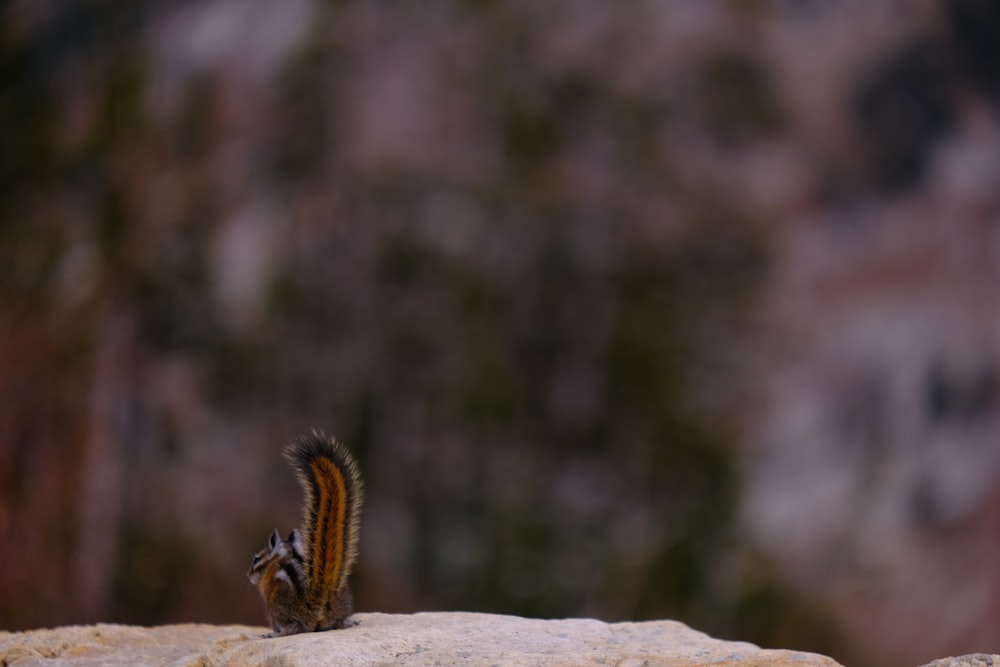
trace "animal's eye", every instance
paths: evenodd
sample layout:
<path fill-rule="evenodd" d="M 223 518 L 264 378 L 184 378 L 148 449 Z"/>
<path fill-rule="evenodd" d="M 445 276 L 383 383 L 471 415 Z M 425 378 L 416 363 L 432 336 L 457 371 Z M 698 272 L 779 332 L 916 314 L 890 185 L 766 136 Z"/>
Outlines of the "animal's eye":
<path fill-rule="evenodd" d="M 260 556 L 259 554 L 255 554 L 252 559 L 252 566 L 258 564 L 260 560 Z"/>

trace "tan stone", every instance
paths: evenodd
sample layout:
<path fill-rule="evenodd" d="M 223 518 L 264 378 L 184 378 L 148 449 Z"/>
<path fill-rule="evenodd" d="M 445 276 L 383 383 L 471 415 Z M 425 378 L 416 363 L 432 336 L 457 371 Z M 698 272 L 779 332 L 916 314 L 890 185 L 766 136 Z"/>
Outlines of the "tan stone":
<path fill-rule="evenodd" d="M 588 619 L 542 620 L 485 614 L 452 612 L 399 615 L 372 613 L 355 615 L 361 623 L 348 629 L 278 638 L 262 638 L 265 629 L 243 626 L 172 625 L 149 628 L 109 625 L 72 627 L 16 633 L 0 633 L 0 663 L 19 667 L 160 664 L 178 667 L 215 665 L 280 665 L 292 667 L 331 665 L 535 665 L 550 666 L 615 665 L 619 667 L 770 666 L 835 667 L 839 664 L 827 657 L 803 652 L 761 649 L 749 643 L 717 640 L 673 620 L 610 624 Z"/>

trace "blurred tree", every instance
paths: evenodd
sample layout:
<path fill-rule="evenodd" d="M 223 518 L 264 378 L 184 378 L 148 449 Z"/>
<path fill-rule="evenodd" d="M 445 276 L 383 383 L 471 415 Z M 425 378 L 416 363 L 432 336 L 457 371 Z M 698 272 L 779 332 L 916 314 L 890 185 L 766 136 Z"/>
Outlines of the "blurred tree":
<path fill-rule="evenodd" d="M 0 623 L 7 627 L 102 619 L 150 623 L 184 619 L 261 620 L 242 577 L 244 562 L 272 522 L 295 521 L 297 494 L 275 451 L 297 431 L 315 425 L 335 430 L 360 454 L 369 497 L 357 586 L 361 609 L 465 608 L 548 616 L 585 614 L 611 619 L 671 616 L 765 643 L 825 642 L 820 620 L 764 575 L 727 589 L 720 573 L 742 558 L 733 524 L 740 481 L 720 397 L 739 385 L 740 344 L 769 264 L 762 228 L 730 189 L 700 170 L 669 139 L 689 130 L 665 87 L 628 85 L 628 49 L 645 15 L 622 5 L 581 56 L 560 56 L 551 32 L 558 16 L 531 3 L 318 5 L 301 42 L 265 87 L 245 83 L 242 59 L 192 74 L 175 104 L 164 104 L 151 43 L 167 10 L 154 2 L 123 20 L 119 3 L 79 3 L 99 38 L 73 56 L 85 86 L 38 84 L 26 55 L 49 34 L 42 28 L 17 40 L 0 30 L 0 195 L 2 255 L 4 394 L 0 542 L 15 564 L 0 584 Z M 725 152 L 782 133 L 785 117 L 763 66 L 748 56 L 710 49 L 696 68 L 700 124 Z M 221 283 L 238 279 L 242 261 L 260 267 L 246 289 L 262 285 L 261 310 L 227 320 Z M 66 115 L 82 116 L 85 140 L 65 148 L 57 130 Z M 253 234 L 254 215 L 267 220 L 267 233 Z M 19 541 L 29 524 L 41 538 Z M 23 479 L 45 479 L 46 494 Z M 52 579 L 37 598 L 39 577 Z"/>

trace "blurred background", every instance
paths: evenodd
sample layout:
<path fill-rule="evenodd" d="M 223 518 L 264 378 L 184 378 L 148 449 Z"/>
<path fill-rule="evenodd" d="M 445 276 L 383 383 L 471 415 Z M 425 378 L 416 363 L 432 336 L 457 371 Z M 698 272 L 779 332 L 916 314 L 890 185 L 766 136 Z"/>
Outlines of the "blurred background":
<path fill-rule="evenodd" d="M 12 630 L 72 623 L 264 623 L 263 605 L 244 571 L 273 528 L 288 530 L 299 523 L 299 488 L 278 453 L 291 438 L 314 426 L 333 432 L 358 454 L 368 491 L 354 594 L 361 611 L 474 610 L 546 617 L 586 615 L 608 620 L 675 618 L 720 637 L 825 652 L 850 665 L 910 666 L 949 654 L 1000 650 L 1000 6 L 992 0 L 732 0 L 538 1 L 7 0 L 0 11 L 0 627 Z"/>

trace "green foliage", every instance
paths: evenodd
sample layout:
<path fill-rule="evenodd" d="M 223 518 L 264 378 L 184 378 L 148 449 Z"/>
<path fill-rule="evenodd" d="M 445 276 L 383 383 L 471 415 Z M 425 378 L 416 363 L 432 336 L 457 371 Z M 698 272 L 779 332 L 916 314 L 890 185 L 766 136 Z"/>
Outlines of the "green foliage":
<path fill-rule="evenodd" d="M 27 188 L 34 188 L 51 182 L 55 164 L 54 130 L 55 112 L 53 96 L 37 68 L 37 63 L 32 57 L 31 45 L 14 36 L 7 13 L 0 13 L 0 79 L 4 82 L 0 89 L 0 214 L 0 240 L 17 220 L 11 216 L 12 208 Z"/>
<path fill-rule="evenodd" d="M 706 62 L 701 95 L 703 116 L 715 135 L 724 141 L 734 142 L 742 140 L 767 138 L 782 130 L 786 124 L 786 115 L 779 102 L 767 69 L 748 55 L 732 52 L 720 52 Z"/>

